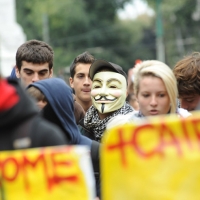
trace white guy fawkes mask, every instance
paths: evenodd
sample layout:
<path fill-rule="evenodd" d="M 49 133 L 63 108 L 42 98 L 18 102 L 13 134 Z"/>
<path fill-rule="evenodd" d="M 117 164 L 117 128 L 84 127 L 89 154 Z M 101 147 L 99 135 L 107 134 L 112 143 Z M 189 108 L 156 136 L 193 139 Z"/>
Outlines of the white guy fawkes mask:
<path fill-rule="evenodd" d="M 124 76 L 118 73 L 109 71 L 104 71 L 96 73 L 93 79 L 91 94 L 92 98 L 92 102 L 95 108 L 101 113 L 107 113 L 112 112 L 119 109 L 120 108 L 124 105 L 127 93 L 127 85 L 126 80 Z"/>

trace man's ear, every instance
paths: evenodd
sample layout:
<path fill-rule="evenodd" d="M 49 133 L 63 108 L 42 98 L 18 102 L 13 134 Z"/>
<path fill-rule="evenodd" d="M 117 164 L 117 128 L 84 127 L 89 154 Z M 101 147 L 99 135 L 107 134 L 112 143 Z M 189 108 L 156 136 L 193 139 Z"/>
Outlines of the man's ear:
<path fill-rule="evenodd" d="M 53 77 L 53 68 L 51 68 L 50 71 L 50 77 L 49 75 L 50 78 Z"/>
<path fill-rule="evenodd" d="M 15 66 L 15 73 L 17 78 L 20 78 L 20 72 L 17 66 Z"/>
<path fill-rule="evenodd" d="M 71 76 L 69 79 L 70 87 L 73 88 L 74 88 L 73 83 L 73 78 Z"/>

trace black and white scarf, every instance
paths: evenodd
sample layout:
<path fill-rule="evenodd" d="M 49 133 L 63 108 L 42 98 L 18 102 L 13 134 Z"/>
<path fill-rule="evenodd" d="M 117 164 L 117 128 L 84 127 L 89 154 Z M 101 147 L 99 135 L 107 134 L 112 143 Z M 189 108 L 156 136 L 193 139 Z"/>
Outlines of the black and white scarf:
<path fill-rule="evenodd" d="M 125 103 L 121 108 L 117 110 L 109 116 L 105 118 L 102 120 L 100 120 L 97 109 L 93 106 L 90 107 L 86 113 L 84 119 L 84 126 L 88 129 L 94 134 L 95 138 L 96 141 L 100 142 L 104 131 L 106 128 L 107 122 L 112 118 L 118 115 L 125 115 L 129 113 L 134 111 L 132 107 L 127 103 L 125 101 Z"/>

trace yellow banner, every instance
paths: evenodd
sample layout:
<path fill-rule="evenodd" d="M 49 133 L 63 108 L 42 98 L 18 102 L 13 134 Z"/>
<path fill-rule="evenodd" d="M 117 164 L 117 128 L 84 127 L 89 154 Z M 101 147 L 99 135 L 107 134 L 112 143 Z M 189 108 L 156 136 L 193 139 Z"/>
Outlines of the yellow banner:
<path fill-rule="evenodd" d="M 86 200 L 94 198 L 94 184 L 91 188 L 88 184 L 88 178 L 93 185 L 95 180 L 92 180 L 92 168 L 88 150 L 86 147 L 64 146 L 53 147 L 24 150 L 10 151 L 0 152 L 0 200 L 5 200 L 67 200 L 65 199 L 76 200 L 81 199 Z M 85 163 L 83 165 L 83 159 Z M 85 165 L 87 166 L 80 166 Z"/>
<path fill-rule="evenodd" d="M 200 113 L 196 113 L 193 113 L 193 116 L 185 119 L 181 119 L 174 115 L 163 117 L 155 117 L 149 118 L 147 122 L 140 125 L 130 124 L 114 128 L 106 132 L 103 139 L 101 151 L 102 190 L 103 200 L 182 200 L 200 200 L 200 172 L 199 168 L 200 164 Z"/>

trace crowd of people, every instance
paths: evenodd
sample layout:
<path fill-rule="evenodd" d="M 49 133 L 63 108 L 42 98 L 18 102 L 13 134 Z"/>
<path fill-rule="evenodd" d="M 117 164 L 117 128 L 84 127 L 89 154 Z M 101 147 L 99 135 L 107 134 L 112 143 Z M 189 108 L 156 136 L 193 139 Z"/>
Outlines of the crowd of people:
<path fill-rule="evenodd" d="M 157 60 L 151 60 L 141 61 L 136 64 L 129 79 L 122 67 L 112 62 L 100 59 L 96 59 L 88 52 L 84 52 L 77 56 L 71 64 L 70 70 L 69 87 L 63 79 L 53 77 L 53 59 L 54 55 L 53 50 L 49 45 L 42 41 L 34 40 L 30 40 L 21 45 L 18 49 L 16 55 L 16 64 L 9 78 L 4 78 L 0 77 L 0 88 L 1 92 L 0 105 L 0 150 L 12 150 L 26 148 L 41 147 L 63 145 L 87 145 L 90 150 L 96 184 L 96 191 L 97 197 L 101 198 L 101 188 L 99 160 L 100 160 L 99 150 L 105 129 L 111 128 L 117 124 L 124 124 L 128 122 L 137 122 L 146 117 L 175 114 L 185 118 L 191 115 L 190 111 L 197 110 L 200 98 L 200 53 L 195 52 L 178 61 L 175 66 L 171 68 L 164 63 Z"/>

